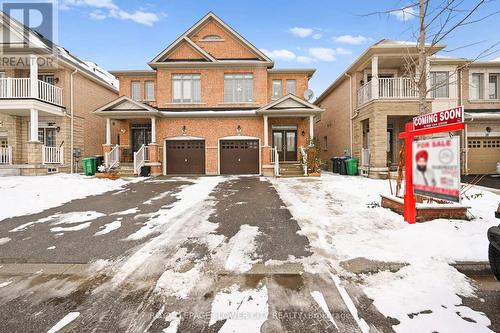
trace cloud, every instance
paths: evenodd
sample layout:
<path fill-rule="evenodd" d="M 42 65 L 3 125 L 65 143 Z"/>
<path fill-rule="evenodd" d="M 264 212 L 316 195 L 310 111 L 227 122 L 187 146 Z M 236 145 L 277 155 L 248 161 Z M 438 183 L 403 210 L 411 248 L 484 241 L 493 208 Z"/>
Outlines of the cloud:
<path fill-rule="evenodd" d="M 316 33 L 312 35 L 312 38 L 316 40 L 321 39 L 323 35 L 322 33 Z"/>
<path fill-rule="evenodd" d="M 314 31 L 314 29 L 310 28 L 298 27 L 294 27 L 289 29 L 289 32 L 293 34 L 293 35 L 297 37 L 304 38 L 308 37 L 312 35 Z"/>
<path fill-rule="evenodd" d="M 303 56 L 301 55 L 296 57 L 296 61 L 300 63 L 310 63 L 316 61 L 312 58 L 307 56 Z"/>
<path fill-rule="evenodd" d="M 336 48 L 335 50 L 338 55 L 349 55 L 353 53 L 350 50 L 340 47 Z"/>
<path fill-rule="evenodd" d="M 348 44 L 353 45 L 359 45 L 364 44 L 372 40 L 371 38 L 360 35 L 356 36 L 351 35 L 347 34 L 349 35 L 343 35 L 334 37 L 333 40 L 336 42 Z"/>
<path fill-rule="evenodd" d="M 332 62 L 336 60 L 336 50 L 329 48 L 318 47 L 316 48 L 310 48 L 308 51 L 310 56 L 318 60 L 328 62 Z"/>
<path fill-rule="evenodd" d="M 88 15 L 93 19 L 98 20 L 103 20 L 107 18 L 112 18 L 132 21 L 144 25 L 151 26 L 161 18 L 156 13 L 143 11 L 144 10 L 137 10 L 130 12 L 121 8 L 111 0 L 62 0 L 60 4 L 60 9 L 70 9 L 74 7 L 86 7 L 93 9 Z"/>
<path fill-rule="evenodd" d="M 285 49 L 277 50 L 270 51 L 265 49 L 261 49 L 261 51 L 265 53 L 266 55 L 274 60 L 278 60 L 291 61 L 296 59 L 297 55 L 293 52 Z"/>
<path fill-rule="evenodd" d="M 407 21 L 412 19 L 418 16 L 418 14 L 414 7 L 411 7 L 402 9 L 398 10 L 390 11 L 390 15 L 393 15 L 397 19 L 401 21 Z"/>

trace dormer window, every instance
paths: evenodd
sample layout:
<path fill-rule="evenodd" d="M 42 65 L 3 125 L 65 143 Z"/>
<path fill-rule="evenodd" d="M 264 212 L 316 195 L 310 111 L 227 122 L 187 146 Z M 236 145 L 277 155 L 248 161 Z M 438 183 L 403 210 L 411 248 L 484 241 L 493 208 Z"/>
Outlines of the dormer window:
<path fill-rule="evenodd" d="M 202 39 L 202 41 L 222 41 L 223 39 L 222 37 L 218 35 L 213 34 L 211 35 L 205 35 Z"/>

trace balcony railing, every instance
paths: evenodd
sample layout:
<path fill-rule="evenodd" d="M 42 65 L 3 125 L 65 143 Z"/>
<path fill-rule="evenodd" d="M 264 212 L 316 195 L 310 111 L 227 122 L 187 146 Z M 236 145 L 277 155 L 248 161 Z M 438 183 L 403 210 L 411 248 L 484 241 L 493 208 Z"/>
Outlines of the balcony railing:
<path fill-rule="evenodd" d="M 32 84 L 32 80 L 29 78 L 0 78 L 0 99 L 38 99 L 55 105 L 62 106 L 62 89 L 58 87 L 40 80 L 36 80 L 35 84 Z M 33 89 L 34 85 L 38 88 Z"/>
<path fill-rule="evenodd" d="M 12 146 L 8 146 L 6 147 L 0 147 L 0 164 L 12 164 Z"/>
<path fill-rule="evenodd" d="M 51 146 L 42 146 L 42 163 L 45 164 L 59 164 L 63 165 L 64 163 L 64 147 L 62 146 L 53 147 Z"/>
<path fill-rule="evenodd" d="M 378 95 L 374 98 L 383 99 L 416 99 L 418 96 L 418 89 L 414 80 L 410 78 L 378 78 Z M 372 89 L 373 81 L 370 81 L 358 89 L 358 94 L 357 98 L 358 102 L 358 106 L 362 105 L 373 99 Z"/>

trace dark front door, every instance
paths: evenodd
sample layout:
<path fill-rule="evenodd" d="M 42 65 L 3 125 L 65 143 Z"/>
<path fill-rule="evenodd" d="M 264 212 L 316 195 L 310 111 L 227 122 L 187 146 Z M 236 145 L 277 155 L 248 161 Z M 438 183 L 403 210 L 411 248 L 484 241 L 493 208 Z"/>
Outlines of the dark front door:
<path fill-rule="evenodd" d="M 166 158 L 167 174 L 205 174 L 205 140 L 173 140 L 171 141 L 166 141 Z"/>
<path fill-rule="evenodd" d="M 280 161 L 297 161 L 297 130 L 273 130 L 273 147 L 276 147 L 278 151 Z"/>
<path fill-rule="evenodd" d="M 220 140 L 220 174 L 259 174 L 259 144 L 258 140 Z"/>
<path fill-rule="evenodd" d="M 145 125 L 140 124 L 142 125 L 132 125 L 132 148 L 133 152 L 137 152 L 141 147 L 143 145 L 147 145 L 152 142 L 151 141 L 151 126 L 149 125 L 143 124 Z"/>

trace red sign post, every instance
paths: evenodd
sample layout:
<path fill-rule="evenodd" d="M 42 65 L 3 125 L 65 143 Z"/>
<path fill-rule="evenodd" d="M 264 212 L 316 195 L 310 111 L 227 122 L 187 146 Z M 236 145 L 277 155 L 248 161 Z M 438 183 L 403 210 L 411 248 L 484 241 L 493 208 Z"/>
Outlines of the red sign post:
<path fill-rule="evenodd" d="M 411 123 L 407 123 L 405 127 L 405 132 L 401 133 L 398 138 L 405 139 L 405 184 L 404 207 L 404 220 L 411 224 L 416 223 L 416 200 L 414 195 L 413 182 L 413 142 L 415 137 L 433 134 L 458 131 L 464 129 L 464 124 L 463 105 L 459 107 L 447 110 L 440 111 L 422 116 L 415 117 Z"/>

